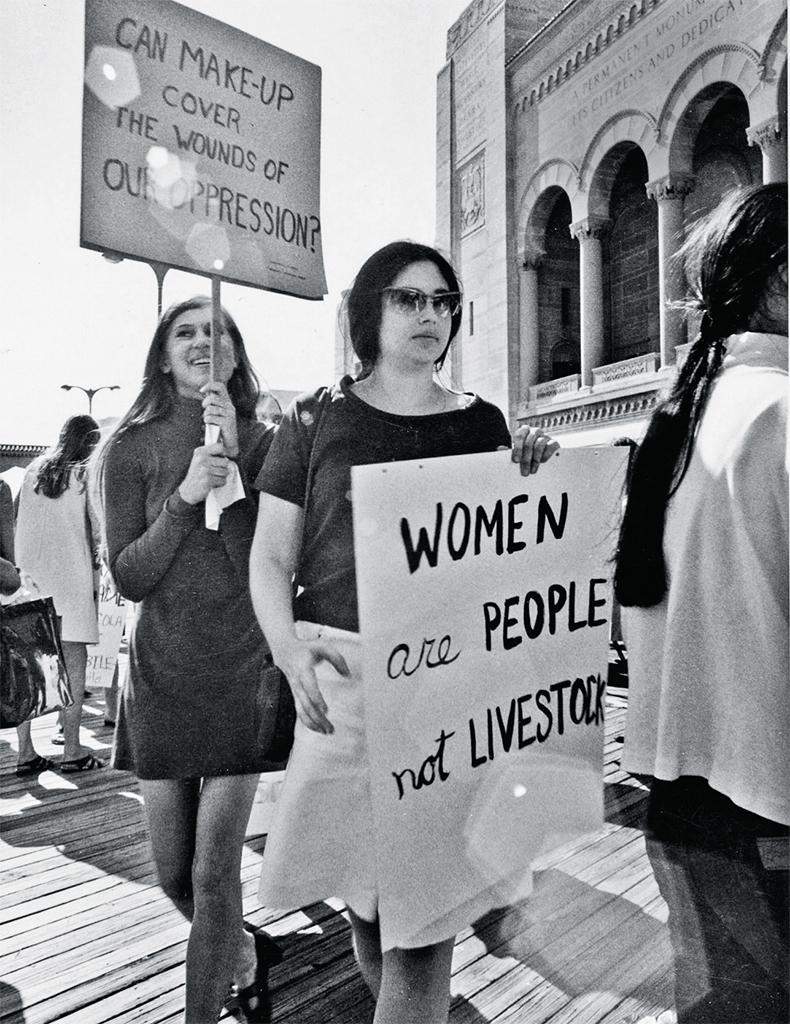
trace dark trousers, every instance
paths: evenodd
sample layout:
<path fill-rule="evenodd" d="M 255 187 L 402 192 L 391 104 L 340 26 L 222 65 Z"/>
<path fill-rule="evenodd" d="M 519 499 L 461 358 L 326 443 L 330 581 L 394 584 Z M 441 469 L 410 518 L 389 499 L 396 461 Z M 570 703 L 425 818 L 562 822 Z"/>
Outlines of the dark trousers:
<path fill-rule="evenodd" d="M 790 1017 L 788 941 L 788 911 L 787 828 L 740 809 L 727 798 L 711 789 L 703 778 L 685 777 L 673 782 L 652 781 L 646 832 L 647 851 L 659 889 L 669 908 L 669 926 L 675 965 L 675 998 L 679 1024 L 788 1024 Z"/>

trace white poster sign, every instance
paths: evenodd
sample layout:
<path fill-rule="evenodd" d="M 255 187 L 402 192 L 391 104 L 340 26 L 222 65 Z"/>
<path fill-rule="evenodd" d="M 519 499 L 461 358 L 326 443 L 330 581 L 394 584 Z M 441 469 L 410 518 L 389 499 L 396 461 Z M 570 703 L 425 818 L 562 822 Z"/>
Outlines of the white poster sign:
<path fill-rule="evenodd" d="M 287 52 L 170 0 L 86 0 L 81 245 L 315 300 L 325 294 L 319 203 L 320 167 L 321 68 Z"/>
<path fill-rule="evenodd" d="M 99 645 L 87 646 L 88 656 L 86 674 L 86 688 L 110 687 L 117 662 L 126 618 L 126 600 L 116 591 L 110 572 L 103 566 L 100 582 L 98 615 L 99 619 Z"/>
<path fill-rule="evenodd" d="M 564 450 L 534 475 L 522 478 L 507 452 L 359 467 L 352 469 L 354 522 L 367 727 L 378 840 L 379 907 L 384 947 L 439 941 L 490 908 L 526 894 L 531 888 L 531 861 L 557 844 L 602 825 L 604 706 L 611 600 L 611 564 L 626 456 L 622 448 Z"/>

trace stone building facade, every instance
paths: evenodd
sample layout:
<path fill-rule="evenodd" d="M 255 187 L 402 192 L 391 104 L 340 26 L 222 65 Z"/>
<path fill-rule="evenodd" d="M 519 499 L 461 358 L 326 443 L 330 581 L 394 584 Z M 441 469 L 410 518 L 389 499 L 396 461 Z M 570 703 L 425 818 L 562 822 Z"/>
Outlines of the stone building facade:
<path fill-rule="evenodd" d="M 787 32 L 784 0 L 474 0 L 447 33 L 447 63 L 437 77 L 437 245 L 450 253 L 464 283 L 466 316 L 450 362 L 454 383 L 500 404 L 512 423 L 540 424 L 567 444 L 605 443 L 618 435 L 639 436 L 661 390 L 668 386 L 688 339 L 684 315 L 671 305 L 683 297 L 683 281 L 673 257 L 691 223 L 736 185 L 787 180 Z"/>

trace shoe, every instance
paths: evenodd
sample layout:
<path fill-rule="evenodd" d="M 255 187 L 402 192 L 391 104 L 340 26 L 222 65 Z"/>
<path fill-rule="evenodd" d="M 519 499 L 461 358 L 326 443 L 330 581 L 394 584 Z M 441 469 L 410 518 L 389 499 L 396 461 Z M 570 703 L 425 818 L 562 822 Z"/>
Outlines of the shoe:
<path fill-rule="evenodd" d="M 37 755 L 34 759 L 16 764 L 16 776 L 29 776 L 49 770 L 53 767 L 53 763 L 43 756 Z"/>
<path fill-rule="evenodd" d="M 51 744 L 56 745 L 63 746 L 65 742 L 63 733 L 63 729 L 62 725 L 58 725 L 54 731 L 51 737 Z"/>
<path fill-rule="evenodd" d="M 238 991 L 237 1000 L 249 1024 L 268 1024 L 271 1020 L 271 999 L 268 987 L 268 973 L 270 968 L 280 963 L 282 959 L 282 949 L 265 933 L 248 924 L 245 924 L 245 929 L 253 934 L 256 953 L 256 971 L 254 981 L 248 986 Z"/>
<path fill-rule="evenodd" d="M 61 774 L 70 774 L 104 768 L 107 764 L 92 755 L 91 753 L 79 759 L 71 761 L 62 761 L 60 767 Z"/>

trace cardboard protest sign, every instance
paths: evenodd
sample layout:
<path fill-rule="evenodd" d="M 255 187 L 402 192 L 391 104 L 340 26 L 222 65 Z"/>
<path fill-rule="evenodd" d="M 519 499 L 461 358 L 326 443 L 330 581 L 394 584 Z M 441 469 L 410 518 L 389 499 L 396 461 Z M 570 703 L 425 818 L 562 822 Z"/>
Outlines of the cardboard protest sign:
<path fill-rule="evenodd" d="M 384 947 L 420 945 L 445 939 L 484 912 L 530 892 L 532 860 L 559 843 L 602 826 L 604 699 L 608 657 L 611 564 L 626 456 L 622 448 L 564 450 L 532 476 L 522 477 L 506 452 L 358 467 L 352 470 L 354 524 L 367 730 L 378 841 L 379 909 Z"/>
<path fill-rule="evenodd" d="M 319 205 L 321 93 L 321 68 L 229 26 L 169 0 L 86 0 L 86 61 L 83 112 L 81 245 L 315 300 L 326 294 Z"/>
<path fill-rule="evenodd" d="M 99 644 L 87 647 L 88 655 L 86 674 L 86 689 L 111 686 L 114 672 L 117 664 L 121 640 L 126 619 L 126 600 L 116 591 L 110 572 L 103 566 L 100 582 L 98 618 L 99 622 Z"/>

